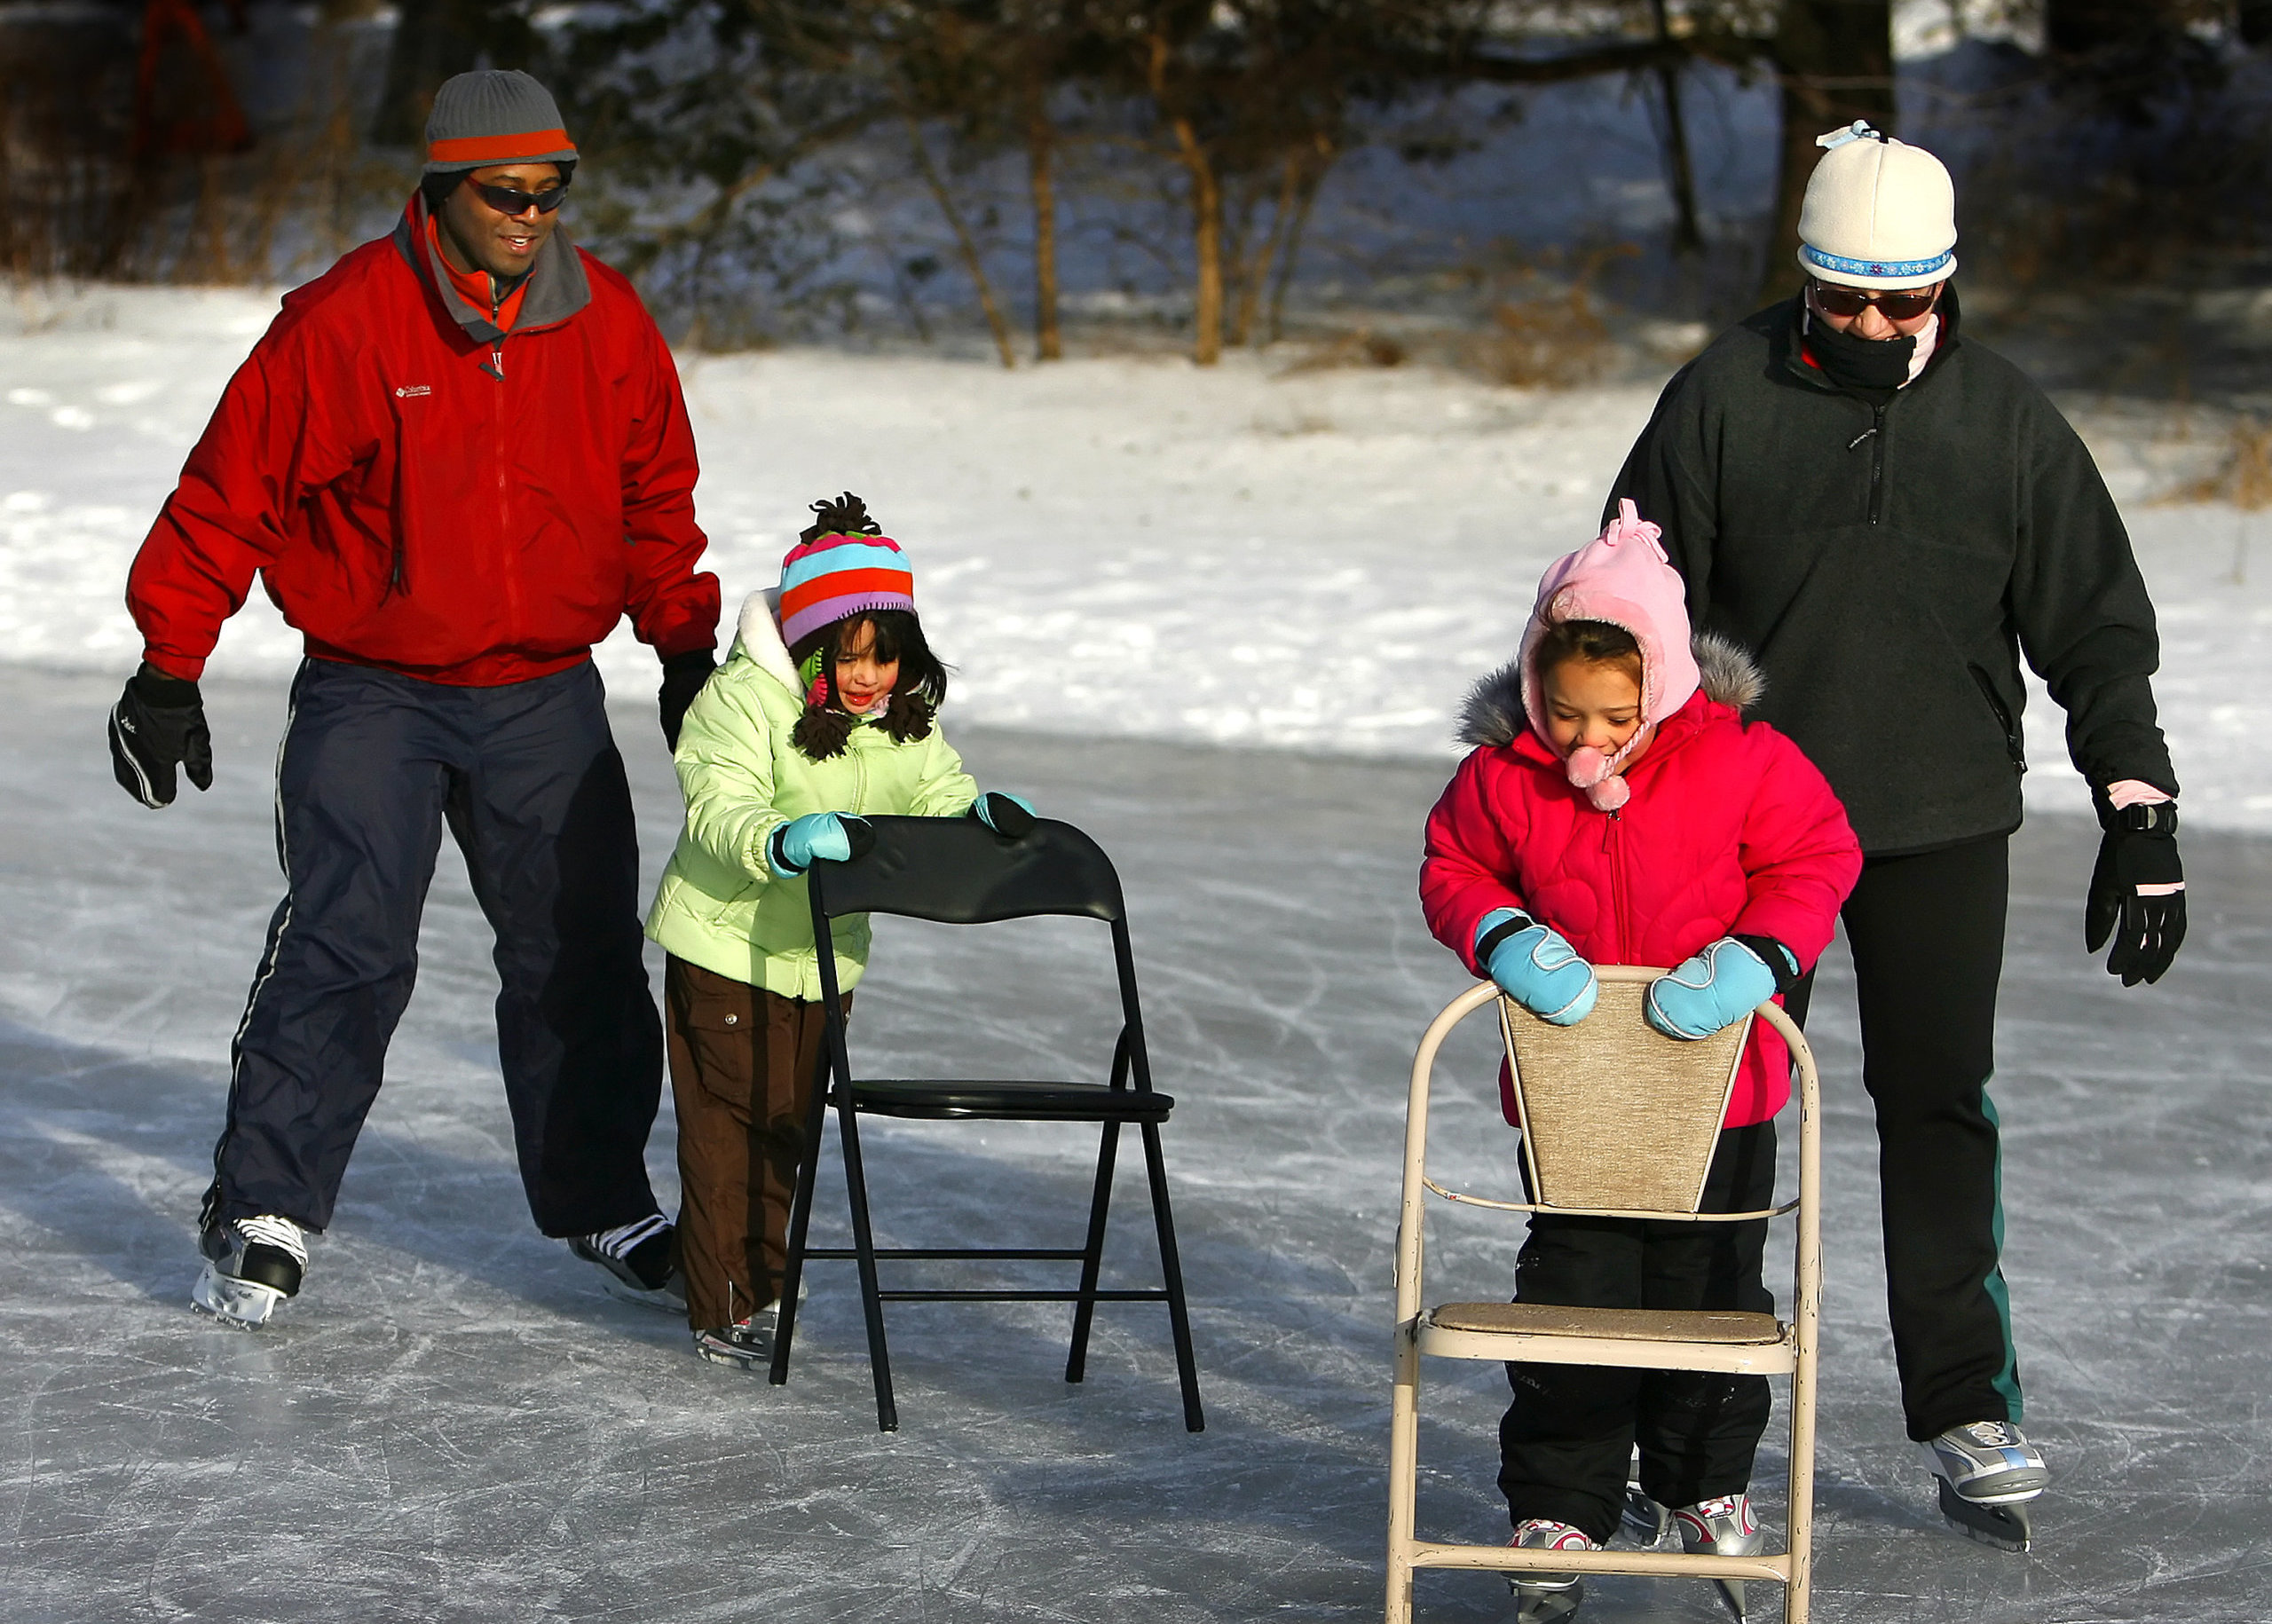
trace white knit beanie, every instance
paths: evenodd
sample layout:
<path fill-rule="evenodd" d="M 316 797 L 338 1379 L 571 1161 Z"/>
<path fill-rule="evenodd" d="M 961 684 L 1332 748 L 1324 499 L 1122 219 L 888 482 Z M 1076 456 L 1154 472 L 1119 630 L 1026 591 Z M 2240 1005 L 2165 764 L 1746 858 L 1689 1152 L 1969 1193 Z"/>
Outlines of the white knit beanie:
<path fill-rule="evenodd" d="M 1957 265 L 1952 250 L 1957 236 L 1952 182 L 1943 162 L 1924 149 L 1883 136 L 1858 119 L 1851 126 L 1819 136 L 1816 144 L 1828 149 L 1809 180 L 1799 225 L 1801 268 L 1810 275 L 1856 287 L 1892 289 L 1930 285 L 1952 276 Z"/>

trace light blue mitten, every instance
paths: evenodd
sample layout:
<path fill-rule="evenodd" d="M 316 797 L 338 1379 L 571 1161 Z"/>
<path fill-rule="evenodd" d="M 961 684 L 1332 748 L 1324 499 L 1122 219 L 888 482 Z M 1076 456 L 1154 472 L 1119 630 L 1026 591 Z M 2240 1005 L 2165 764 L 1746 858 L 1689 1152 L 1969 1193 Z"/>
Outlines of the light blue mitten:
<path fill-rule="evenodd" d="M 1543 1021 L 1560 1026 L 1576 1025 L 1594 1008 L 1599 989 L 1592 968 L 1559 934 L 1514 909 L 1492 910 L 1479 924 L 1476 934 L 1476 958 L 1500 989 Z"/>
<path fill-rule="evenodd" d="M 848 861 L 873 847 L 873 831 L 858 816 L 832 812 L 805 814 L 778 827 L 766 846 L 769 865 L 778 878 L 792 879 L 803 875 L 815 860 Z"/>
<path fill-rule="evenodd" d="M 1666 1036 L 1688 1041 L 1704 1038 L 1734 1024 L 1797 978 L 1796 964 L 1788 949 L 1763 936 L 1742 940 L 1724 936 L 1649 985 L 1644 1013 L 1650 1025 Z M 1785 974 L 1780 978 L 1762 952 L 1763 948 L 1785 958 Z"/>

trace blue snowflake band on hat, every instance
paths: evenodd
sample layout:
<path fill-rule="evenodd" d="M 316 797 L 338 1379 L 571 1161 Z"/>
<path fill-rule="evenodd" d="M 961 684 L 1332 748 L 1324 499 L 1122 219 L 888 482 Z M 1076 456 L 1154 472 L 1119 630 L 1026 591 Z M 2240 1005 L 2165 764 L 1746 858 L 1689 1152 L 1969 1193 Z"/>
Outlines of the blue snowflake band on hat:
<path fill-rule="evenodd" d="M 1929 259 L 1905 261 L 1865 261 L 1831 254 L 1805 244 L 1801 247 L 1800 256 L 1808 265 L 1829 273 L 1888 279 L 1932 276 L 1953 264 L 1953 248 Z"/>

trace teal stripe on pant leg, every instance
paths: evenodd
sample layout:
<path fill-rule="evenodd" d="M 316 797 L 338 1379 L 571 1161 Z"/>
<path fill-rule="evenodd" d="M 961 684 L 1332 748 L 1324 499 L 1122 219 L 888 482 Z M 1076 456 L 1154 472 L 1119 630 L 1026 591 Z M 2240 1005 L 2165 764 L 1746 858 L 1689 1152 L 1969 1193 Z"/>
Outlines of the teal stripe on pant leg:
<path fill-rule="evenodd" d="M 2000 1116 L 1984 1083 L 1982 1092 L 1982 1111 L 1997 1133 L 1992 1215 L 1992 1234 L 1999 1261 L 1987 1274 L 1983 1285 L 1998 1313 L 2004 1347 L 2004 1361 L 1992 1384 L 2007 1404 L 2006 1420 L 2016 1425 L 2024 1422 L 2024 1400 L 2017 1374 L 2016 1347 L 2013 1330 L 2008 1288 L 2000 1272 L 2000 1257 L 2005 1237 L 2001 1183 L 2002 1155 Z"/>

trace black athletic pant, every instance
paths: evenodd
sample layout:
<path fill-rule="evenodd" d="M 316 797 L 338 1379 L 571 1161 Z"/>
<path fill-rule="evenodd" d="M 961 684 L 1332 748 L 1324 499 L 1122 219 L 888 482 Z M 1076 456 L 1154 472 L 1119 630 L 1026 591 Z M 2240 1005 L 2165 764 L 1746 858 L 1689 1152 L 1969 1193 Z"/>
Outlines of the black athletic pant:
<path fill-rule="evenodd" d="M 297 674 L 277 775 L 277 840 L 287 882 L 234 1046 L 226 1125 L 217 1146 L 207 1221 L 274 1213 L 318 1231 L 327 1226 L 356 1136 L 379 1090 L 387 1045 L 413 989 L 422 910 L 446 824 L 463 852 L 477 898 L 495 934 L 500 1055 L 525 1189 L 537 1226 L 550 1236 L 597 1232 L 655 1212 L 643 1154 L 659 1100 L 662 1037 L 642 960 L 635 835 L 625 769 L 609 732 L 600 678 L 590 664 L 501 688 L 450 687 L 362 666 L 309 659 Z"/>
<path fill-rule="evenodd" d="M 1619 1525 L 1631 1448 L 1641 1447 L 1641 1486 L 1661 1503 L 1677 1507 L 1747 1488 L 1756 1447 L 1771 1415 L 1771 1394 L 1764 1378 L 1703 1372 L 1509 1363 L 1514 1400 L 1502 1421 L 1500 1485 L 1513 1523 L 1541 1517 L 1570 1524 L 1605 1541 Z M 1517 1264 L 1518 1302 L 1582 1306 L 1773 1313 L 1773 1298 L 1761 1280 L 1766 1220 L 1712 1224 L 1534 1216 Z M 1776 1153 L 1775 1124 L 1771 1122 L 1722 1131 L 1707 1179 L 1701 1210 L 1727 1212 L 1764 1210 L 1772 1204 Z"/>
<path fill-rule="evenodd" d="M 1994 1023 L 2008 901 L 2008 838 L 2000 836 L 1922 854 L 1868 859 L 1842 916 L 1856 968 L 1866 1087 L 1875 1107 L 1889 1315 L 1909 1436 L 1921 1440 L 1967 1422 L 2023 1419 L 2016 1359 L 2000 1257 L 2003 1231 L 1998 1119 L 1985 1091 L 1992 1074 Z M 1787 1008 L 1803 1022 L 1811 980 L 1787 998 Z"/>

